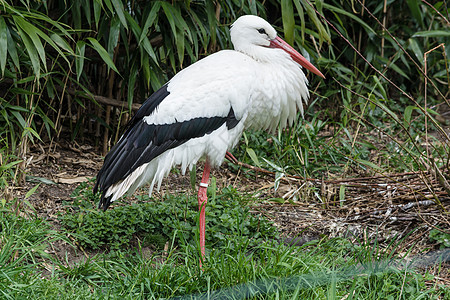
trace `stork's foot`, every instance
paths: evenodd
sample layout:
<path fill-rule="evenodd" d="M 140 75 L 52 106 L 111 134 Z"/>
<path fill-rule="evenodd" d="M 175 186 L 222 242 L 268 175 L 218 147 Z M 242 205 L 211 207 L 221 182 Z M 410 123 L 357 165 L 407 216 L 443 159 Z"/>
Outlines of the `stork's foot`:
<path fill-rule="evenodd" d="M 225 157 L 226 159 L 235 164 L 238 164 L 239 162 L 239 160 L 234 157 L 234 155 L 227 151 Z"/>

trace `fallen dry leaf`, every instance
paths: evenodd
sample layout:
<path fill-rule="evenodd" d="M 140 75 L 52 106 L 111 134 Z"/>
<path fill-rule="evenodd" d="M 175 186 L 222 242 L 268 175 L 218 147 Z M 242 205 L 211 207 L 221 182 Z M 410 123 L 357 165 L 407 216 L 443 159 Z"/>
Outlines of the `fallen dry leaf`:
<path fill-rule="evenodd" d="M 88 181 L 89 178 L 85 176 L 78 176 L 80 177 L 66 178 L 61 177 L 54 180 L 58 183 L 67 184 L 71 184 L 84 182 Z"/>

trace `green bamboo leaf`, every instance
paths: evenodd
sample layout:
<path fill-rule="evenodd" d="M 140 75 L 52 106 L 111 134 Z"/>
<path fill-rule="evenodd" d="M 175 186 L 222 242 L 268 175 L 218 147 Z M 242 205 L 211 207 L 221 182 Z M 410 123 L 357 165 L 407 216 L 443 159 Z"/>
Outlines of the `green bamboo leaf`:
<path fill-rule="evenodd" d="M 125 16 L 129 25 L 130 25 L 132 31 L 136 38 L 140 38 L 141 34 L 142 34 L 142 30 L 138 23 L 136 21 L 129 13 L 125 12 Z"/>
<path fill-rule="evenodd" d="M 7 28 L 6 23 L 3 17 L 0 14 L 0 67 L 2 76 L 4 76 L 4 73 L 6 65 L 6 61 L 8 50 L 8 45 Z"/>
<path fill-rule="evenodd" d="M 27 12 L 22 15 L 26 19 L 33 19 L 40 20 L 51 25 L 55 27 L 65 36 L 73 40 L 71 37 L 71 34 L 65 29 L 72 29 L 67 25 L 53 20 L 46 15 L 45 15 L 41 13 Z"/>
<path fill-rule="evenodd" d="M 163 84 L 161 81 L 161 79 L 164 81 L 166 81 L 164 77 L 163 79 L 160 73 L 152 72 L 150 72 L 150 78 L 151 88 L 155 91 L 159 89 Z"/>
<path fill-rule="evenodd" d="M 71 47 L 67 41 L 57 34 L 56 33 L 52 33 L 51 35 L 50 33 L 50 38 L 61 48 L 68 52 L 72 55 L 74 55 L 74 53 Z"/>
<path fill-rule="evenodd" d="M 56 98 L 55 93 L 55 87 L 52 78 L 52 76 L 48 76 L 47 79 L 47 83 L 45 86 L 49 99 L 54 99 Z M 39 106 L 37 106 L 36 109 L 37 111 L 42 112 L 43 116 L 47 114 L 43 112 Z M 56 73 L 51 72 L 54 74 Z M 51 107 L 50 107 L 51 109 L 53 108 Z M 41 116 L 40 113 L 39 116 Z M 44 122 L 45 124 L 45 121 Z"/>
<path fill-rule="evenodd" d="M 194 62 L 198 60 L 198 57 L 201 45 L 200 46 L 201 41 L 199 40 L 199 36 L 196 34 L 195 33 L 192 37 L 192 42 L 190 43 L 185 44 L 185 48 L 191 60 L 191 62 Z M 193 49 L 192 50 L 192 45 L 195 48 Z M 197 32 L 197 30 L 194 31 Z"/>
<path fill-rule="evenodd" d="M 79 1 L 73 1 L 72 3 L 70 13 L 71 11 L 71 18 L 73 21 L 73 25 L 75 29 L 81 29 L 82 24 L 81 9 L 81 2 Z"/>
<path fill-rule="evenodd" d="M 155 2 L 152 7 L 147 17 L 143 27 L 142 28 L 141 37 L 140 35 L 139 41 L 139 45 L 147 35 L 149 29 L 153 24 L 157 16 L 161 6 L 160 3 L 161 2 Z"/>
<path fill-rule="evenodd" d="M 390 68 L 399 74 L 403 77 L 407 78 L 409 81 L 409 76 L 399 67 L 394 63 L 392 63 L 389 65 L 389 69 Z"/>
<path fill-rule="evenodd" d="M 175 38 L 175 43 L 177 43 L 176 25 L 175 22 L 173 11 L 174 10 L 172 5 L 170 3 L 166 2 L 161 2 L 161 5 L 163 9 L 170 26 L 172 31 L 172 33 Z"/>
<path fill-rule="evenodd" d="M 191 33 L 189 29 L 190 28 L 184 19 L 184 18 L 181 14 L 180 10 L 175 8 L 171 6 L 171 11 L 174 18 L 176 27 L 180 30 L 185 32 L 188 36 L 190 40 L 191 42 L 192 40 L 192 38 Z"/>
<path fill-rule="evenodd" d="M 302 6 L 300 2 L 300 0 L 294 0 L 294 3 L 297 10 L 297 13 L 300 19 L 300 25 L 301 39 L 302 43 L 300 44 L 303 44 L 305 40 L 304 36 L 305 32 L 305 24 L 304 11 Z"/>
<path fill-rule="evenodd" d="M 57 183 L 49 179 L 42 177 L 34 176 L 30 175 L 26 175 L 25 180 L 28 182 L 40 183 L 49 184 L 53 184 L 51 185 L 57 184 Z"/>
<path fill-rule="evenodd" d="M 66 61 L 70 68 L 70 63 L 67 57 L 61 50 L 59 46 L 47 35 L 40 30 L 38 29 L 36 32 L 37 34 L 49 44 L 57 51 L 62 58 Z M 73 56 L 73 52 L 70 48 L 66 42 L 66 46 L 71 50 L 69 51 Z M 63 39 L 59 37 L 59 41 L 63 40 Z M 56 33 L 55 36 L 57 36 Z"/>
<path fill-rule="evenodd" d="M 345 196 L 346 186 L 344 185 L 340 185 L 339 194 L 339 200 L 341 203 L 345 201 Z"/>
<path fill-rule="evenodd" d="M 181 68 L 184 60 L 185 46 L 184 32 L 182 30 L 178 29 L 177 32 L 177 38 L 178 42 L 176 43 L 178 58 Z"/>
<path fill-rule="evenodd" d="M 255 152 L 252 148 L 246 148 L 246 151 L 251 159 L 252 159 L 253 163 L 257 165 L 259 168 L 260 164 L 259 160 Z"/>
<path fill-rule="evenodd" d="M 250 10 L 251 14 L 255 15 L 259 14 L 258 13 L 256 5 L 256 2 L 258 1 L 249 1 Z"/>
<path fill-rule="evenodd" d="M 15 19 L 22 28 L 29 36 L 32 40 L 39 54 L 45 69 L 47 64 L 45 57 L 45 50 L 41 42 L 40 37 L 44 40 L 56 50 L 66 61 L 70 66 L 70 63 L 68 59 L 61 50 L 59 46 L 46 34 L 42 31 L 30 23 L 20 18 L 16 17 Z M 56 34 L 52 33 L 53 38 L 59 43 L 63 46 L 63 48 L 73 55 L 73 52 L 67 42 L 66 42 L 60 37 Z"/>
<path fill-rule="evenodd" d="M 446 69 L 445 68 L 441 70 L 442 71 L 436 72 L 434 75 L 433 73 L 433 77 L 445 77 L 449 72 L 450 74 L 450 68 Z"/>
<path fill-rule="evenodd" d="M 122 2 L 119 0 L 111 0 L 114 7 L 116 13 L 125 29 L 129 30 L 128 29 L 128 28 L 124 11 Z"/>
<path fill-rule="evenodd" d="M 128 110 L 131 111 L 131 107 L 132 107 L 135 89 L 135 84 L 137 80 L 139 72 L 138 71 L 136 65 L 136 63 L 133 63 L 129 74 L 127 92 L 128 90 L 127 96 Z"/>
<path fill-rule="evenodd" d="M 376 99 L 374 100 L 373 100 L 377 106 L 381 108 L 382 110 L 391 116 L 391 117 L 396 123 L 401 124 L 403 123 L 399 120 L 399 119 L 397 115 L 385 105 Z"/>
<path fill-rule="evenodd" d="M 319 33 L 319 41 L 321 44 L 324 40 L 331 44 L 331 39 L 329 34 L 319 19 L 316 13 L 312 7 L 308 4 L 306 4 L 303 6 L 306 12 L 309 17 L 313 22 L 317 29 Z"/>
<path fill-rule="evenodd" d="M 426 108 L 428 109 L 426 110 L 428 114 L 440 115 L 440 113 L 430 108 Z"/>
<path fill-rule="evenodd" d="M 75 63 L 77 75 L 77 80 L 79 83 L 80 79 L 81 75 L 82 75 L 83 71 L 85 56 L 85 47 L 86 43 L 83 41 L 78 41 L 76 45 L 76 54 Z"/>
<path fill-rule="evenodd" d="M 155 53 L 147 36 L 144 36 L 142 43 L 142 46 L 147 54 L 151 57 L 156 64 L 159 65 L 159 63 Z M 142 31 L 137 22 L 127 13 L 125 13 L 127 19 L 132 31 L 136 38 L 142 37 Z"/>
<path fill-rule="evenodd" d="M 117 45 L 119 40 L 120 30 L 120 26 L 121 22 L 117 16 L 114 16 L 111 21 L 110 24 L 109 34 L 107 50 L 111 58 L 114 54 L 114 50 Z"/>
<path fill-rule="evenodd" d="M 25 35 L 29 37 L 29 39 L 32 43 L 32 45 L 28 45 L 27 49 L 29 52 L 29 49 L 34 48 L 34 52 L 38 54 L 40 59 L 41 59 L 43 66 L 46 71 L 47 68 L 45 50 L 40 39 L 37 34 L 38 29 L 35 26 L 28 22 L 26 20 L 16 16 L 12 16 L 18 28 L 20 28 L 22 33 L 22 35 L 21 33 L 22 40 Z M 34 62 L 33 65 L 34 67 Z"/>
<path fill-rule="evenodd" d="M 146 52 L 152 59 L 158 66 L 159 64 L 158 58 L 157 58 L 152 46 L 151 45 L 151 44 L 147 37 L 145 37 L 143 41 L 143 45 L 144 49 Z"/>
<path fill-rule="evenodd" d="M 93 24 L 92 23 L 91 14 L 91 4 L 90 6 L 91 1 L 89 0 L 83 0 L 82 5 L 84 10 L 84 14 L 86 19 L 87 20 L 89 25 Z"/>
<path fill-rule="evenodd" d="M 28 191 L 25 196 L 25 199 L 29 198 L 29 197 L 35 193 L 38 187 L 39 187 L 41 183 L 38 184 Z"/>
<path fill-rule="evenodd" d="M 8 47 L 8 52 L 13 62 L 15 67 L 20 71 L 20 65 L 16 47 L 15 43 L 12 37 L 8 28 L 7 27 L 7 31 Z"/>
<path fill-rule="evenodd" d="M 51 136 L 51 130 L 56 128 L 55 127 L 54 122 L 50 119 L 49 114 L 50 116 L 50 110 L 56 113 L 58 113 L 56 109 L 50 106 L 48 111 L 46 108 L 45 113 L 42 108 L 38 106 L 36 109 L 37 115 L 42 118 L 43 123 L 47 131 L 48 136 Z M 49 96 L 51 95 L 51 97 L 55 98 L 55 93 L 53 92 L 48 92 Z M 54 86 L 53 81 L 51 84 L 51 87 L 54 91 Z M 48 82 L 52 81 L 52 79 L 49 75 L 49 79 L 50 78 Z M 78 99 L 77 97 L 74 99 Z"/>
<path fill-rule="evenodd" d="M 184 19 L 182 17 L 182 25 L 184 22 L 185 26 L 186 27 L 179 27 L 179 31 L 180 29 L 183 33 L 183 36 L 187 36 L 189 40 L 189 43 L 193 43 L 193 36 L 197 35 L 195 30 L 193 35 L 191 30 L 192 26 L 190 26 L 186 23 Z"/>
<path fill-rule="evenodd" d="M 386 91 L 384 88 L 383 84 L 381 83 L 379 78 L 377 76 L 373 76 L 374 82 L 375 80 L 375 85 L 377 86 L 379 91 L 380 91 L 382 95 L 384 100 L 387 100 L 388 99 Z"/>
<path fill-rule="evenodd" d="M 101 8 L 102 6 L 101 0 L 96 0 L 94 1 L 93 2 L 94 19 L 96 26 L 97 29 L 99 23 L 100 17 L 102 10 Z"/>
<path fill-rule="evenodd" d="M 418 109 L 416 107 L 412 106 L 408 106 L 405 108 L 404 115 L 404 124 L 405 128 L 408 128 L 410 124 L 411 120 L 412 113 L 414 109 Z"/>
<path fill-rule="evenodd" d="M 193 24 L 195 25 L 199 24 L 196 27 L 197 30 L 196 30 L 198 37 L 199 37 L 203 47 L 204 48 L 206 49 L 208 45 L 209 39 L 206 29 L 203 25 L 203 23 L 195 12 L 191 11 L 191 15 L 193 19 Z"/>
<path fill-rule="evenodd" d="M 356 159 L 354 160 L 363 165 L 379 171 L 383 171 L 381 167 L 369 161 L 361 159 Z"/>
<path fill-rule="evenodd" d="M 19 123 L 21 127 L 21 129 L 25 129 L 27 126 L 27 124 L 24 118 L 23 117 L 18 111 L 12 110 L 11 113 L 16 119 Z"/>
<path fill-rule="evenodd" d="M 423 19 L 419 4 L 420 1 L 416 0 L 408 0 L 406 1 L 409 8 L 413 17 L 417 20 L 422 28 L 424 27 Z"/>
<path fill-rule="evenodd" d="M 96 50 L 103 60 L 108 66 L 108 67 L 112 69 L 117 73 L 119 74 L 119 72 L 114 64 L 113 60 L 111 58 L 106 50 L 100 44 L 97 40 L 91 37 L 87 37 L 90 42 L 94 50 L 95 49 Z"/>
<path fill-rule="evenodd" d="M 215 6 L 213 1 L 206 1 L 206 6 L 207 16 L 209 29 L 210 41 L 211 39 L 211 44 L 215 44 L 216 42 L 217 37 L 216 30 L 217 20 L 215 17 Z"/>
<path fill-rule="evenodd" d="M 14 161 L 9 163 L 5 165 L 0 165 L 0 172 L 10 169 L 14 166 L 22 162 L 24 160 L 17 160 L 19 161 Z"/>
<path fill-rule="evenodd" d="M 420 47 L 416 39 L 410 38 L 408 41 L 409 50 L 410 48 L 413 52 L 415 56 L 422 65 L 423 65 L 423 52 L 421 46 Z"/>
<path fill-rule="evenodd" d="M 282 167 L 278 166 L 274 163 L 264 158 L 262 158 L 267 164 L 271 166 L 271 167 L 279 172 L 285 173 L 284 172 L 284 171 Z"/>
<path fill-rule="evenodd" d="M 391 69 L 398 73 L 399 74 L 403 77 L 409 79 L 409 77 L 402 68 L 398 67 L 395 62 L 397 61 L 397 58 L 390 59 L 383 57 L 378 56 L 377 58 L 385 64 Z"/>
<path fill-rule="evenodd" d="M 30 111 L 26 108 L 20 106 L 12 105 L 7 105 L 6 108 L 7 106 L 8 110 L 12 110 L 21 111 L 27 113 Z"/>
<path fill-rule="evenodd" d="M 39 56 L 37 52 L 36 53 L 36 49 L 33 44 L 33 43 L 26 33 L 19 27 L 17 27 L 19 34 L 21 37 L 31 61 L 33 70 L 36 77 L 40 77 L 40 69 Z"/>
<path fill-rule="evenodd" d="M 419 31 L 412 35 L 412 37 L 443 37 L 450 36 L 450 29 L 449 31 L 439 30 L 430 30 L 428 31 Z"/>
<path fill-rule="evenodd" d="M 151 72 L 150 68 L 149 55 L 145 55 L 147 54 L 145 52 L 141 52 L 141 66 L 144 76 L 144 81 L 147 88 L 150 86 Z"/>
<path fill-rule="evenodd" d="M 29 127 L 25 127 L 23 133 L 22 132 L 22 137 L 28 136 L 33 143 L 34 141 L 33 136 L 37 138 L 37 139 L 41 141 L 41 139 L 39 135 L 33 128 Z"/>
<path fill-rule="evenodd" d="M 315 3 L 316 8 L 319 13 L 323 15 L 323 8 L 324 0 L 316 0 Z"/>
<path fill-rule="evenodd" d="M 282 178 L 286 175 L 282 172 L 277 172 L 275 173 L 274 190 L 277 191 Z"/>
<path fill-rule="evenodd" d="M 326 3 L 323 3 L 323 7 L 338 14 L 341 14 L 346 16 L 354 20 L 360 24 L 366 31 L 368 33 L 376 34 L 376 32 L 366 23 L 361 19 L 352 13 L 348 11 L 344 10 Z"/>
<path fill-rule="evenodd" d="M 196 165 L 194 165 L 190 171 L 190 182 L 192 190 L 195 190 L 196 178 Z"/>
<path fill-rule="evenodd" d="M 104 2 L 107 8 L 108 8 L 111 13 L 114 13 L 114 10 L 113 5 L 112 5 L 110 0 L 103 0 L 103 4 Z"/>
<path fill-rule="evenodd" d="M 191 62 L 195 62 L 198 58 L 198 42 L 197 36 L 194 36 L 194 40 L 193 42 L 194 48 L 195 50 L 193 50 L 191 46 L 190 43 L 185 43 L 185 50 L 191 61 Z M 194 51 L 196 52 L 194 53 L 193 51 Z"/>
<path fill-rule="evenodd" d="M 294 37 L 294 33 L 295 23 L 293 5 L 292 0 L 281 0 L 281 8 L 283 28 L 284 32 L 284 36 L 286 40 L 289 44 L 293 45 Z"/>

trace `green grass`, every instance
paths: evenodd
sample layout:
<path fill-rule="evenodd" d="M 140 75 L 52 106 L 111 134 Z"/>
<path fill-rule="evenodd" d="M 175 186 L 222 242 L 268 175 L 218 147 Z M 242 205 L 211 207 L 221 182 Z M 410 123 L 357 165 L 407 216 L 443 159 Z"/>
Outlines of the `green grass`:
<path fill-rule="evenodd" d="M 89 258 L 76 263 L 55 258 L 51 244 L 67 235 L 65 230 L 58 232 L 52 229 L 47 222 L 34 216 L 23 217 L 14 215 L 7 204 L 0 212 L 1 229 L 0 234 L 0 290 L 2 299 L 30 298 L 35 299 L 96 299 L 100 298 L 115 299 L 155 299 L 177 297 L 185 299 L 241 299 L 245 297 L 256 299 L 355 299 L 432 299 L 450 297 L 450 288 L 441 286 L 432 286 L 425 284 L 434 276 L 406 267 L 395 267 L 391 264 L 398 243 L 393 241 L 389 250 L 385 251 L 368 241 L 351 242 L 341 238 L 316 240 L 299 247 L 284 246 L 268 236 L 257 243 L 251 243 L 245 234 L 231 234 L 221 243 L 207 245 L 207 256 L 202 269 L 199 265 L 199 252 L 196 244 L 189 241 L 192 237 L 189 232 L 183 232 L 174 227 L 167 231 L 169 246 L 166 251 L 156 249 L 151 255 L 145 254 L 143 243 L 123 244 L 120 248 L 112 251 L 98 251 Z M 212 235 L 217 228 L 210 226 L 207 234 Z M 78 217 L 82 209 L 72 214 Z M 148 219 L 147 223 L 154 223 L 154 219 Z M 164 202 L 155 202 L 156 207 Z"/>

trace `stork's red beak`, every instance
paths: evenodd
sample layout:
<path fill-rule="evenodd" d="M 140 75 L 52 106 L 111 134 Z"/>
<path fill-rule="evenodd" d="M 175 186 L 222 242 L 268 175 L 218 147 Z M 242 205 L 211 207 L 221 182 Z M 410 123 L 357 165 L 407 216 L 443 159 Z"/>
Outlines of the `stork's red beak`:
<path fill-rule="evenodd" d="M 305 68 L 317 75 L 324 78 L 326 77 L 313 65 L 304 57 L 286 42 L 282 39 L 278 37 L 276 37 L 276 38 L 270 41 L 270 43 L 269 47 L 272 48 L 278 48 L 282 49 L 287 52 L 291 56 L 293 60 Z"/>

